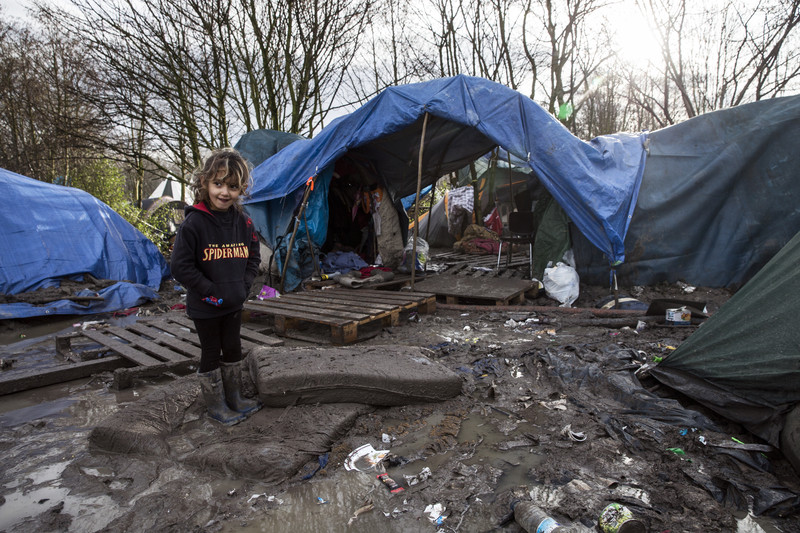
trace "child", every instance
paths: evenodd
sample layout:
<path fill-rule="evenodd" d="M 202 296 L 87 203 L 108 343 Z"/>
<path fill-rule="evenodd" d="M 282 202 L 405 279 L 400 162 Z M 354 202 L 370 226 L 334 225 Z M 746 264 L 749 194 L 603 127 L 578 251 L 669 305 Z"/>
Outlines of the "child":
<path fill-rule="evenodd" d="M 198 371 L 208 412 L 211 417 L 226 425 L 236 424 L 261 408 L 260 402 L 242 397 L 240 392 L 242 352 L 240 334 L 242 309 L 260 264 L 259 239 L 251 220 L 241 211 L 240 196 L 247 193 L 250 183 L 249 167 L 245 159 L 233 148 L 225 148 L 214 151 L 194 173 L 192 185 L 197 203 L 185 209 L 185 219 L 178 230 L 171 258 L 171 275 L 187 289 L 186 314 L 194 321 L 201 345 L 201 357 Z"/>

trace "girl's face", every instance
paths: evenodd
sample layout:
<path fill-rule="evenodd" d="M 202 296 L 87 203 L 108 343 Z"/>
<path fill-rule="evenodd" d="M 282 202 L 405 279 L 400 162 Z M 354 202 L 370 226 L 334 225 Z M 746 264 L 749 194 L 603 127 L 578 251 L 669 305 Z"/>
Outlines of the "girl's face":
<path fill-rule="evenodd" d="M 223 180 L 225 176 L 224 172 L 220 172 L 216 178 L 212 178 L 208 184 L 208 192 L 212 210 L 219 211 L 226 211 L 237 202 L 240 194 L 240 189 L 237 184 L 227 183 Z"/>

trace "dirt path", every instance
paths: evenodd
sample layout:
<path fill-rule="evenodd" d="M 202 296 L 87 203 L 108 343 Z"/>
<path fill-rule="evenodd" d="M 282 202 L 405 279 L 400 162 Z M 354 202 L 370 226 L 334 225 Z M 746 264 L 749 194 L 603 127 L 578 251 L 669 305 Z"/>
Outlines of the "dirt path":
<path fill-rule="evenodd" d="M 272 461 L 281 461 L 280 452 L 258 442 L 267 443 L 280 424 L 288 420 L 307 434 L 300 442 L 320 443 L 311 433 L 327 429 L 314 406 L 282 407 L 229 429 L 210 422 L 200 410 L 167 440 L 170 454 L 107 453 L 89 444 L 91 429 L 123 408 L 152 395 L 178 391 L 185 378 L 142 382 L 122 394 L 109 391 L 110 375 L 4 398 L 0 421 L 0 449 L 3 453 L 0 529 L 8 532 L 55 531 L 436 531 L 431 514 L 440 511 L 443 531 L 520 531 L 509 515 L 511 501 L 533 499 L 558 519 L 593 532 L 600 510 L 610 502 L 622 502 L 649 526 L 649 531 L 800 531 L 798 515 L 770 516 L 798 509 L 799 478 L 779 453 L 742 452 L 714 445 L 736 439 L 755 442 L 746 431 L 661 388 L 652 378 L 633 376 L 641 364 L 666 355 L 690 335 L 693 327 L 633 326 L 607 320 L 593 326 L 588 314 L 533 311 L 533 305 L 552 305 L 552 301 L 538 300 L 514 310 L 443 309 L 382 331 L 378 336 L 352 347 L 412 346 L 425 348 L 430 359 L 460 374 L 463 384 L 460 396 L 440 403 L 351 410 L 346 430 L 334 436 L 326 450 L 307 443 L 309 460 L 289 479 L 273 479 L 253 463 L 253 476 L 226 474 L 226 466 L 257 459 L 254 449 Z M 363 444 L 391 452 L 382 468 L 405 489 L 395 495 L 376 479 L 377 471 L 348 471 L 343 467 L 348 454 Z M 725 291 L 696 290 L 692 299 L 707 299 L 712 312 L 729 297 Z M 642 288 L 638 298 L 686 296 L 680 287 Z M 588 306 L 605 292 L 584 287 L 578 305 Z M 313 346 L 305 342 L 287 340 L 287 346 Z M 747 508 L 759 516 L 748 518 Z"/>

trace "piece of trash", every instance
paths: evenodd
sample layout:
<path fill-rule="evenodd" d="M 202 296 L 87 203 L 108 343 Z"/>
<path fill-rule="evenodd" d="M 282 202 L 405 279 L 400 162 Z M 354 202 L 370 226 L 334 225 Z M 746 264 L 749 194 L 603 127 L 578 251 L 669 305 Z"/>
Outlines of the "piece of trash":
<path fill-rule="evenodd" d="M 463 330 L 468 332 L 471 331 L 471 327 L 467 325 L 468 326 L 464 326 Z"/>
<path fill-rule="evenodd" d="M 571 429 L 571 425 L 569 424 L 562 429 L 561 434 L 567 437 L 571 440 L 575 442 L 582 442 L 586 440 L 586 436 L 584 432 L 576 432 Z"/>
<path fill-rule="evenodd" d="M 236 488 L 234 488 L 227 492 L 227 496 L 230 497 L 234 496 L 236 492 Z"/>
<path fill-rule="evenodd" d="M 567 403 L 566 399 L 560 399 L 554 401 L 546 402 L 540 401 L 539 403 L 546 408 L 552 410 L 567 410 Z"/>
<path fill-rule="evenodd" d="M 356 510 L 353 516 L 349 520 L 347 524 L 348 526 L 352 524 L 358 516 L 364 513 L 371 511 L 374 507 L 373 503 L 368 503 Z"/>
<path fill-rule="evenodd" d="M 25 334 L 21 334 L 20 333 L 19 338 L 22 339 L 26 338 L 26 335 Z"/>
<path fill-rule="evenodd" d="M 639 332 L 643 331 L 646 327 L 646 323 L 644 321 L 639 320 L 637 323 L 635 330 L 638 332 Z"/>
<path fill-rule="evenodd" d="M 420 483 L 425 481 L 432 476 L 432 472 L 429 467 L 425 466 L 418 475 L 404 475 L 406 482 L 409 486 L 413 486 Z"/>
<path fill-rule="evenodd" d="M 417 312 L 410 312 L 409 315 L 408 320 L 411 322 L 420 322 L 420 319 Z"/>
<path fill-rule="evenodd" d="M 373 470 L 387 455 L 390 450 L 375 450 L 371 444 L 365 444 L 352 451 L 344 461 L 344 468 L 349 471 L 353 470 L 362 471 Z"/>
<path fill-rule="evenodd" d="M 258 295 L 256 299 L 263 300 L 271 298 L 276 298 L 280 296 L 280 293 L 275 289 L 267 285 L 263 285 Z"/>
<path fill-rule="evenodd" d="M 386 433 L 382 433 L 382 442 L 386 444 L 392 443 L 390 442 L 394 440 L 396 440 L 392 436 Z"/>
<path fill-rule="evenodd" d="M 396 493 L 401 492 L 405 489 L 398 484 L 391 478 L 385 473 L 381 473 L 376 476 L 382 483 L 388 487 L 391 493 Z"/>
<path fill-rule="evenodd" d="M 679 433 L 682 436 L 684 436 L 688 434 L 688 429 L 684 428 L 680 430 Z"/>
<path fill-rule="evenodd" d="M 329 501 L 325 500 L 322 498 L 321 497 L 317 497 L 317 504 L 320 505 L 329 503 Z"/>
<path fill-rule="evenodd" d="M 698 439 L 701 444 L 706 445 L 707 445 L 707 441 L 705 437 L 706 436 L 699 436 Z"/>
<path fill-rule="evenodd" d="M 247 502 L 248 503 L 261 497 L 265 497 L 268 495 L 265 493 L 261 493 L 259 494 L 255 494 L 251 495 Z"/>
<path fill-rule="evenodd" d="M 432 504 L 425 506 L 424 513 L 428 515 L 430 521 L 437 525 L 441 525 L 445 518 L 443 515 L 445 509 L 444 505 L 440 503 Z"/>
<path fill-rule="evenodd" d="M 16 361 L 15 359 L 0 359 L 0 369 L 6 369 L 11 368 Z"/>
<path fill-rule="evenodd" d="M 646 532 L 646 528 L 643 522 L 636 518 L 628 507 L 618 503 L 611 503 L 604 508 L 599 517 L 598 524 L 601 530 L 605 533 L 618 533 L 623 531 L 633 533 L 642 533 Z"/>
<path fill-rule="evenodd" d="M 86 330 L 92 326 L 102 325 L 104 321 L 86 321 L 88 322 L 83 322 L 80 326 L 82 330 Z"/>

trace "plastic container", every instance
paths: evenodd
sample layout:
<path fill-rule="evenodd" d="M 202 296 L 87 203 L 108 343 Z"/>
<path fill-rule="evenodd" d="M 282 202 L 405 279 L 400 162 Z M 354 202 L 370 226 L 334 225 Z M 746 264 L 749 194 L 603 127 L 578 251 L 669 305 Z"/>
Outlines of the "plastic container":
<path fill-rule="evenodd" d="M 522 501 L 512 505 L 515 520 L 523 529 L 529 533 L 569 533 L 571 530 L 563 526 L 557 522 L 544 511 L 532 502 Z"/>
<path fill-rule="evenodd" d="M 631 510 L 625 506 L 617 503 L 612 503 L 605 507 L 601 513 L 598 522 L 600 529 L 603 533 L 647 533 L 647 529 L 642 521 L 635 518 Z"/>

